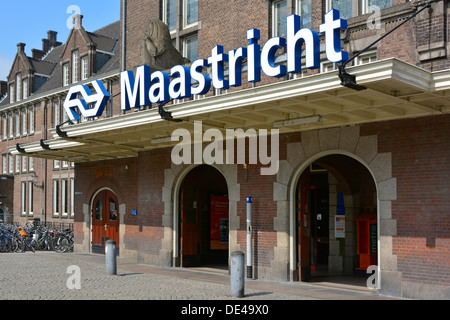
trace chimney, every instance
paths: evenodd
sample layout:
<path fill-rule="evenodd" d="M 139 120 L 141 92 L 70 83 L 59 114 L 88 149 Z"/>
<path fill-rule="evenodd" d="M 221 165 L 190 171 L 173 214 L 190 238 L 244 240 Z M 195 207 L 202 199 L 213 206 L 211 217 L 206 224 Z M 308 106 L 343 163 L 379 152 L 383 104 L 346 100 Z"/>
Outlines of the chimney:
<path fill-rule="evenodd" d="M 45 52 L 41 50 L 37 49 L 33 49 L 31 50 L 32 52 L 32 58 L 39 60 L 43 58 L 42 57 L 45 55 Z"/>
<path fill-rule="evenodd" d="M 44 54 L 49 51 L 52 47 L 55 47 L 61 45 L 61 42 L 58 42 L 57 39 L 57 32 L 55 31 L 49 30 L 47 33 L 47 39 L 42 39 L 42 52 L 44 52 Z"/>
<path fill-rule="evenodd" d="M 56 45 L 57 41 L 57 32 L 55 31 L 49 30 L 47 33 L 48 37 L 47 37 L 50 43 L 50 47 L 52 47 Z"/>
<path fill-rule="evenodd" d="M 5 81 L 0 81 L 0 98 L 4 96 L 7 92 L 7 82 Z"/>
<path fill-rule="evenodd" d="M 74 14 L 76 15 L 73 15 L 73 27 L 76 29 L 80 29 L 82 27 L 82 23 L 83 15 L 78 14 Z"/>
<path fill-rule="evenodd" d="M 17 46 L 18 49 L 18 53 L 22 52 L 23 54 L 24 50 L 24 49 L 26 45 L 25 43 L 18 43 Z"/>

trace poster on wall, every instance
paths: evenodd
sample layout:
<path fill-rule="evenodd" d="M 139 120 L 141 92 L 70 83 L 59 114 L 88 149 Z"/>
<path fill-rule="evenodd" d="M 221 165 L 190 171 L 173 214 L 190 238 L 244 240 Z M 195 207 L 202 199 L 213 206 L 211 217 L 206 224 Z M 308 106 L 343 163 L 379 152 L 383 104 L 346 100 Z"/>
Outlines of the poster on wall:
<path fill-rule="evenodd" d="M 345 216 L 336 216 L 335 219 L 335 238 L 345 238 Z"/>
<path fill-rule="evenodd" d="M 211 196 L 210 227 L 210 246 L 211 250 L 224 250 L 228 249 L 229 220 L 228 211 L 228 197 L 224 196 Z"/>

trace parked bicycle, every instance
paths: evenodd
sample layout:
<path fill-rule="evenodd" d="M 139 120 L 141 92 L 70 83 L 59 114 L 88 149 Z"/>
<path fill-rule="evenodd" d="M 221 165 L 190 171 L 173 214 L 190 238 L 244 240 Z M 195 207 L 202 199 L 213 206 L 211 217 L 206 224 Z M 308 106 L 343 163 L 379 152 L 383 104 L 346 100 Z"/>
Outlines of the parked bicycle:
<path fill-rule="evenodd" d="M 74 238 L 72 229 L 57 230 L 59 229 L 49 228 L 42 226 L 30 224 L 23 226 L 8 225 L 0 224 L 0 252 L 23 252 L 28 250 L 34 252 L 37 250 L 46 250 L 58 252 L 69 252 L 73 251 Z"/>

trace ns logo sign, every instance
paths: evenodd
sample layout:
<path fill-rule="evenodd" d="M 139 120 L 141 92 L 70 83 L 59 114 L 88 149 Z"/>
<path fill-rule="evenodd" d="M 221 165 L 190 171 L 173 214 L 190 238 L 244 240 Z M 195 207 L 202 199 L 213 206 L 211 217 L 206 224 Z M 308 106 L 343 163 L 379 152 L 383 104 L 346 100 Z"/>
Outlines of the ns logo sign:
<path fill-rule="evenodd" d="M 97 80 L 90 82 L 96 93 L 92 93 L 88 86 L 81 84 L 71 87 L 66 97 L 64 104 L 64 108 L 68 116 L 71 121 L 80 120 L 79 114 L 76 111 L 77 108 L 84 117 L 87 118 L 100 116 L 103 112 L 107 102 L 109 100 L 110 96 L 101 81 Z M 81 98 L 77 97 L 81 93 Z"/>

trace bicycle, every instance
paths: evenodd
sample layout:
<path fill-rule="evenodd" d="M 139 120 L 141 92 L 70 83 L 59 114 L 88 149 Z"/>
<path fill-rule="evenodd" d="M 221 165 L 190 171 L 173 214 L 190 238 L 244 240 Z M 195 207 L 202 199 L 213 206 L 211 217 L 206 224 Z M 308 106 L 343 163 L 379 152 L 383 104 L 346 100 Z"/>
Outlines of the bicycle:
<path fill-rule="evenodd" d="M 24 227 L 18 227 L 18 231 L 20 235 L 18 242 L 18 248 L 16 252 L 24 252 L 28 249 L 34 253 L 35 253 L 35 248 L 34 243 L 35 245 L 35 241 L 30 235 L 30 234 L 26 232 L 23 228 Z"/>
<path fill-rule="evenodd" d="M 67 229 L 62 232 L 56 235 L 52 242 L 52 246 L 54 250 L 55 251 L 59 253 L 68 252 L 69 252 L 73 251 L 74 239 L 72 230 L 68 229 Z"/>

